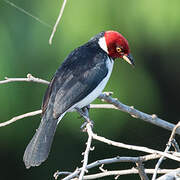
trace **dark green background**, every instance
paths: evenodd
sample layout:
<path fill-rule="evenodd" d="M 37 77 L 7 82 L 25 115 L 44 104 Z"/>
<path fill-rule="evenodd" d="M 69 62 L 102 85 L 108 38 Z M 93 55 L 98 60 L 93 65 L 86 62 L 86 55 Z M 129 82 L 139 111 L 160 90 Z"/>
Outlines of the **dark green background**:
<path fill-rule="evenodd" d="M 112 76 L 104 91 L 114 91 L 114 96 L 122 102 L 150 114 L 156 114 L 160 117 L 172 123 L 177 123 L 179 119 L 180 85 L 180 72 L 179 67 L 180 63 L 179 59 L 180 53 L 180 0 L 169 1 L 165 0 L 138 1 L 106 0 L 91 1 L 77 0 L 69 0 L 51 46 L 47 43 L 52 29 L 40 23 L 1 0 L 0 3 L 0 79 L 3 80 L 5 76 L 12 77 L 25 77 L 27 73 L 31 73 L 35 76 L 48 80 L 50 80 L 56 70 L 70 51 L 88 41 L 91 37 L 100 32 L 106 30 L 115 30 L 120 32 L 128 39 L 131 49 L 132 54 L 136 61 L 136 68 L 132 68 L 122 60 L 116 60 Z M 22 159 L 25 148 L 38 126 L 40 120 L 40 116 L 36 116 L 24 119 L 5 127 L 0 128 L 0 179 L 53 179 L 52 176 L 57 169 L 71 171 L 81 166 L 82 152 L 85 148 L 85 143 L 87 139 L 87 135 L 81 132 L 80 128 L 82 121 L 77 113 L 69 113 L 64 117 L 57 130 L 51 152 L 48 160 L 39 167 L 33 168 L 26 170 L 23 163 Z M 146 123 L 141 120 L 132 118 L 128 114 L 115 110 L 107 110 L 97 109 L 90 112 L 91 119 L 95 121 L 94 131 L 98 134 L 114 140 L 130 144 L 145 146 L 161 150 L 165 148 L 170 132 L 150 124 Z M 0 122 L 3 122 L 15 116 L 34 110 L 40 109 L 42 99 L 46 86 L 41 84 L 20 82 L 5 84 L 0 86 Z M 57 18 L 62 1 L 36 0 L 12 0 L 15 4 L 19 6 L 53 26 Z M 108 158 L 116 156 L 137 156 L 144 153 L 135 152 L 108 146 L 97 142 L 92 142 L 96 147 L 89 157 L 89 162 L 99 159 Z M 136 165 L 135 164 L 121 163 L 114 166 L 104 166 L 108 169 L 126 169 Z M 173 161 L 163 162 L 162 167 L 174 168 L 179 166 Z M 145 168 L 154 168 L 156 161 L 145 163 Z M 135 175 L 121 177 L 121 179 L 140 179 Z M 102 103 L 97 100 L 96 103 Z"/>

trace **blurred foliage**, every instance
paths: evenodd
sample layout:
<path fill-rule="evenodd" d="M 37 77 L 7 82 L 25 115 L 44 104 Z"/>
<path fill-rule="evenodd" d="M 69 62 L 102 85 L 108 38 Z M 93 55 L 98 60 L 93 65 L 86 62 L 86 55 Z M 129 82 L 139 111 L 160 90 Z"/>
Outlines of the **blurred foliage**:
<path fill-rule="evenodd" d="M 179 120 L 180 82 L 179 60 L 180 38 L 180 11 L 179 13 L 180 0 L 175 0 L 170 2 L 166 0 L 136 1 L 112 1 L 108 0 L 88 1 L 79 0 L 68 1 L 61 21 L 55 34 L 52 46 L 47 43 L 52 29 L 33 19 L 2 0 L 0 6 L 0 80 L 4 79 L 5 76 L 12 77 L 25 77 L 27 73 L 31 73 L 35 76 L 45 79 L 50 80 L 56 70 L 66 56 L 75 48 L 86 42 L 93 36 L 101 31 L 113 29 L 120 32 L 128 39 L 132 53 L 136 61 L 136 68 L 131 68 L 128 64 L 121 60 L 116 60 L 112 76 L 105 90 L 114 92 L 114 96 L 127 105 L 132 105 L 140 110 L 152 114 L 154 113 L 167 120 L 175 123 Z M 77 113 L 69 113 L 63 119 L 58 128 L 51 153 L 47 161 L 39 167 L 26 170 L 22 161 L 24 149 L 38 126 L 40 120 L 40 116 L 26 118 L 6 127 L 0 128 L 0 151 L 1 167 L 1 178 L 32 179 L 52 179 L 52 175 L 57 169 L 64 170 L 73 170 L 76 166 L 80 167 L 80 162 L 82 158 L 81 153 L 84 149 L 87 136 L 79 130 L 82 122 Z M 91 117 L 95 122 L 94 130 L 99 134 L 115 140 L 131 144 L 135 144 L 159 149 L 163 149 L 167 141 L 169 134 L 167 131 L 133 118 L 126 114 L 115 110 L 103 110 L 91 110 Z M 18 82 L 0 85 L 0 105 L 1 109 L 0 118 L 0 123 L 18 115 L 41 108 L 41 99 L 47 86 L 33 83 Z M 55 22 L 62 2 L 45 0 L 41 1 L 31 0 L 32 1 L 16 0 L 11 1 L 22 8 L 53 26 Z M 115 156 L 136 156 L 140 153 L 125 150 L 121 150 L 114 148 L 95 142 L 96 150 L 90 153 L 90 161 Z M 109 166 L 108 168 L 120 169 L 131 168 L 133 164 L 122 164 L 114 166 Z M 139 179 L 139 176 L 123 176 L 121 179 Z M 176 163 L 169 163 L 169 168 L 176 167 Z M 154 163 L 149 163 L 147 167 L 154 167 Z M 101 103 L 98 99 L 95 103 Z"/>

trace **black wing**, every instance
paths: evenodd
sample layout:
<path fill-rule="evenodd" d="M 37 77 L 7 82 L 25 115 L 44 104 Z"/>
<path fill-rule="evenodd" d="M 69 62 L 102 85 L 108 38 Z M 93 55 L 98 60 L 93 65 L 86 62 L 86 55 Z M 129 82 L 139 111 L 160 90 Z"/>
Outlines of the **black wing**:
<path fill-rule="evenodd" d="M 43 98 L 41 109 L 42 109 L 42 115 L 43 115 L 47 108 L 48 104 L 52 89 L 53 85 L 55 81 L 55 76 L 54 76 L 51 81 L 49 85 L 48 84 L 48 88 L 47 88 Z"/>
<path fill-rule="evenodd" d="M 53 105 L 54 118 L 58 118 L 58 117 L 72 106 L 83 99 L 85 97 L 97 87 L 98 85 L 104 78 L 107 75 L 108 71 L 106 64 L 106 61 L 108 57 L 104 51 L 99 48 L 95 47 L 91 47 L 88 43 L 86 46 L 83 46 L 73 51 L 67 58 L 57 71 L 54 76 L 45 94 L 42 107 L 44 113 L 49 103 L 52 103 Z"/>

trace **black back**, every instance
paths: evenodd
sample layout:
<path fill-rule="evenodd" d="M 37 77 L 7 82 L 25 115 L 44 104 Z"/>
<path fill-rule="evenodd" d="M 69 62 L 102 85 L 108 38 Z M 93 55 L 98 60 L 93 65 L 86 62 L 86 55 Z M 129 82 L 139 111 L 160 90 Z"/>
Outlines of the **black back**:
<path fill-rule="evenodd" d="M 100 48 L 99 43 L 98 45 L 99 38 L 104 36 L 104 32 L 101 32 L 84 45 L 72 51 L 59 68 L 56 72 L 51 82 L 46 91 L 43 101 L 42 107 L 43 113 L 47 110 L 48 104 L 53 104 L 54 119 L 58 117 L 72 106 L 83 99 L 85 97 L 97 87 L 100 82 L 104 79 L 108 72 L 106 65 L 106 61 L 108 57 L 109 58 L 106 52 Z"/>

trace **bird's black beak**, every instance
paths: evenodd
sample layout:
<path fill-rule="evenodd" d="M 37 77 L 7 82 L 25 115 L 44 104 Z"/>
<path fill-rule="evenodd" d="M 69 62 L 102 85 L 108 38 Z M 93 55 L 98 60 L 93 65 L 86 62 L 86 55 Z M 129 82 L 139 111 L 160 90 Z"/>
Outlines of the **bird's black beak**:
<path fill-rule="evenodd" d="M 128 56 L 124 55 L 123 58 L 124 60 L 133 66 L 135 66 L 134 60 L 131 54 L 126 55 Z"/>

